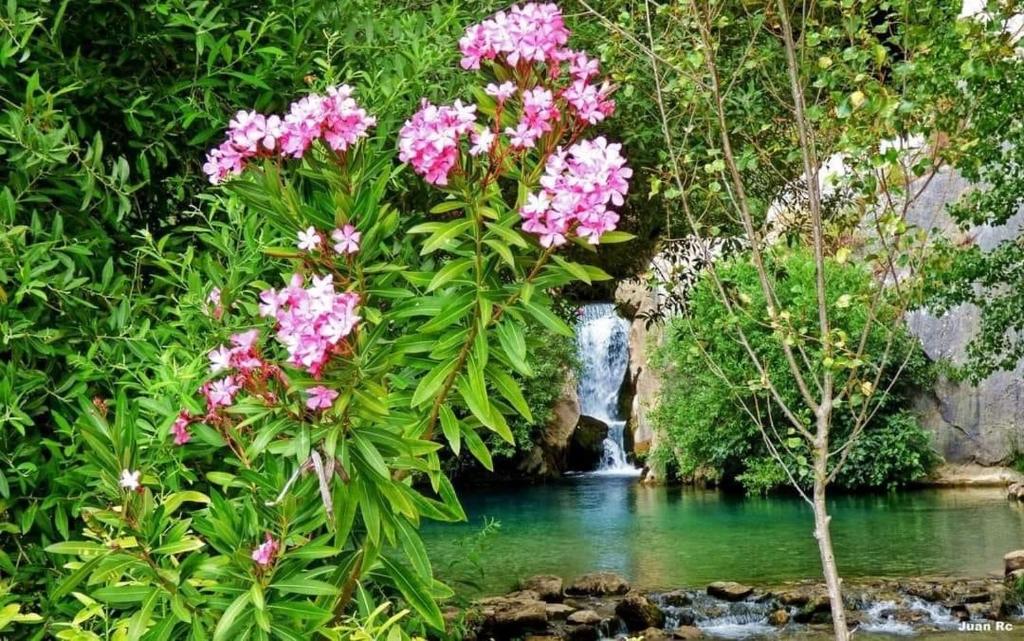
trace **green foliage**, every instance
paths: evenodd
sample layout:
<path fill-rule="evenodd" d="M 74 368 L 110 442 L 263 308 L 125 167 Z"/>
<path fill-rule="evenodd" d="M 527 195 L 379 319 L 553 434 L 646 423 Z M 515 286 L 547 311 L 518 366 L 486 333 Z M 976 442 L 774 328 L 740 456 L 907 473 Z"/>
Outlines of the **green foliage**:
<path fill-rule="evenodd" d="M 780 444 L 780 453 L 800 484 L 807 487 L 811 480 L 809 445 L 786 423 L 750 364 L 750 358 L 736 338 L 736 326 L 742 327 L 784 399 L 796 405 L 799 392 L 789 376 L 778 333 L 758 321 L 757 311 L 765 306 L 754 266 L 742 256 L 719 265 L 718 272 L 738 312 L 731 316 L 721 302 L 709 276 L 702 277 L 694 291 L 688 313 L 669 323 L 665 344 L 656 357 L 663 370 L 663 393 L 653 418 L 663 440 L 656 456 L 661 463 L 675 464 L 683 475 L 701 473 L 726 481 L 736 480 L 750 491 L 768 491 L 788 484 L 784 469 L 775 461 L 758 428 L 758 417 Z M 841 447 L 850 436 L 854 418 L 868 398 L 881 401 L 876 415 L 855 444 L 836 482 L 846 488 L 894 487 L 922 477 L 934 462 L 925 432 L 905 409 L 907 389 L 927 381 L 927 367 L 916 341 L 899 325 L 890 351 L 884 349 L 895 308 L 886 302 L 875 312 L 878 321 L 868 333 L 866 354 L 875 356 L 863 363 L 853 362 L 845 337 L 860 336 L 867 320 L 867 305 L 876 287 L 870 274 L 858 265 L 827 261 L 828 305 L 839 352 L 828 364 L 814 344 L 803 345 L 809 361 L 835 370 L 837 387 L 850 390 L 849 400 L 837 407 L 833 427 L 835 449 Z M 777 251 L 768 263 L 780 308 L 786 310 L 793 328 L 817 322 L 813 259 L 807 251 Z M 895 372 L 905 362 L 899 379 L 890 390 L 893 374 L 884 375 L 877 391 L 866 383 L 878 369 Z"/>

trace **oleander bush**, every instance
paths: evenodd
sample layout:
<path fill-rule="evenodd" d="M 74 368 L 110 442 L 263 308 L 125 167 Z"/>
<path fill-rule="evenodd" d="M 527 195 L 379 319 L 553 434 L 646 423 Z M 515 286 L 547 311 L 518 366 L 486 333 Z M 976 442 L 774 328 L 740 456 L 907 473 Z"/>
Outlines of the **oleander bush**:
<path fill-rule="evenodd" d="M 524 396 L 522 385 L 536 375 L 526 326 L 569 337 L 556 292 L 574 282 L 608 278 L 565 252 L 630 238 L 615 230 L 630 174 L 617 145 L 592 132 L 614 109 L 611 84 L 601 82 L 596 61 L 567 47 L 568 31 L 553 4 L 517 7 L 512 23 L 486 21 L 467 30 L 458 53 L 440 37 L 467 23 L 457 5 L 411 11 L 368 3 L 272 3 L 258 16 L 241 3 L 153 2 L 133 9 L 111 3 L 9 3 L 4 7 L 4 93 L 0 140 L 5 158 L 0 262 L 3 420 L 2 527 L 0 630 L 10 638 L 400 638 L 444 629 L 437 602 L 452 592 L 435 579 L 415 527 L 423 519 L 464 518 L 439 454 L 467 452 L 490 468 L 492 438 L 509 443 L 542 403 Z M 485 34 L 511 29 L 498 50 Z M 354 27 L 343 12 L 366 15 Z M 218 187 L 197 189 L 204 174 Z"/>

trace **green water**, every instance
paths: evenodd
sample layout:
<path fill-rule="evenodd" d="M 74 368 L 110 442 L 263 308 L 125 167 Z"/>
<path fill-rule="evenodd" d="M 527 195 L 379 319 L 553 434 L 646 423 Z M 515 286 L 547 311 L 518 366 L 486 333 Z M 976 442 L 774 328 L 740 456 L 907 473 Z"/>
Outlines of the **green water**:
<path fill-rule="evenodd" d="M 758 585 L 820 577 L 817 548 L 811 536 L 812 519 L 809 507 L 797 498 L 747 498 L 711 491 L 641 486 L 633 479 L 589 477 L 535 487 L 494 487 L 460 492 L 471 522 L 457 525 L 428 524 L 424 529 L 426 543 L 441 577 L 450 581 L 473 580 L 461 588 L 470 593 L 497 593 L 511 589 L 519 577 L 548 572 L 569 579 L 586 571 L 616 570 L 641 588 L 653 589 L 701 586 L 714 580 L 734 580 Z M 1007 501 L 1003 492 L 996 489 L 914 490 L 875 496 L 839 496 L 832 500 L 833 537 L 841 572 L 848 577 L 960 576 L 978 577 L 1001 572 L 1004 553 L 1024 547 L 1024 509 Z M 497 519 L 502 527 L 479 546 L 472 541 L 485 518 Z"/>

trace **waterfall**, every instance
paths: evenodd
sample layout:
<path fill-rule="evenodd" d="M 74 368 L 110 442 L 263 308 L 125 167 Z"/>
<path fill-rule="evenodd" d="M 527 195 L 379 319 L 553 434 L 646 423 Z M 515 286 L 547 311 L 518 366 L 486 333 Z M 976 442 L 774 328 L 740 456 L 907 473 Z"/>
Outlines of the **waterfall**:
<path fill-rule="evenodd" d="M 608 434 L 603 443 L 603 456 L 596 473 L 611 475 L 639 475 L 641 471 L 627 461 L 624 440 L 626 422 L 619 409 L 619 392 L 629 364 L 629 323 L 617 314 L 612 303 L 592 303 L 583 306 L 577 325 L 577 350 L 582 366 L 578 388 L 581 413 L 603 421 L 609 426 Z"/>

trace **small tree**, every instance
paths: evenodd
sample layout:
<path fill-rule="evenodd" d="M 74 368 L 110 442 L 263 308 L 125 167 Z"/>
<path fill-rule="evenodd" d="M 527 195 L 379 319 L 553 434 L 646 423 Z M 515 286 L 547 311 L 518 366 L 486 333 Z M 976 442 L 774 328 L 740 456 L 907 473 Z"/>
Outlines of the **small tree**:
<path fill-rule="evenodd" d="M 822 2 L 791 7 L 788 2 L 681 2 L 656 7 L 645 0 L 641 13 L 603 21 L 646 59 L 653 74 L 652 100 L 658 105 L 665 143 L 664 179 L 671 183 L 683 217 L 680 226 L 697 236 L 732 234 L 746 241 L 764 306 L 736 297 L 713 264 L 707 271 L 717 297 L 734 321 L 724 325 L 748 357 L 752 375 L 740 381 L 727 376 L 710 358 L 706 363 L 732 387 L 754 391 L 770 405 L 771 412 L 751 402 L 742 406 L 791 483 L 812 508 L 823 573 L 829 593 L 836 640 L 849 639 L 839 574 L 831 540 L 826 494 L 912 355 L 894 350 L 904 311 L 920 302 L 927 235 L 907 223 L 907 216 L 935 175 L 979 141 L 965 136 L 964 113 L 953 106 L 970 100 L 958 79 L 969 57 L 1012 54 L 1012 40 L 999 25 L 978 30 L 958 20 L 959 5 L 913 2 Z M 788 241 L 808 245 L 813 260 L 816 312 L 811 322 L 800 322 L 783 303 L 771 271 L 775 222 L 788 217 Z M 828 261 L 857 260 L 873 273 L 876 285 L 865 295 L 850 295 L 846 303 L 867 310 L 859 336 L 837 330 L 829 305 Z M 751 321 L 772 330 L 770 345 L 754 344 L 743 326 Z M 776 352 L 785 364 L 785 381 L 764 365 Z M 799 475 L 791 453 L 806 446 L 811 453 Z M 841 437 L 833 429 L 838 412 L 851 427 Z M 886 338 L 879 347 L 867 341 L 880 325 Z M 779 392 L 782 383 L 797 390 L 796 401 Z M 812 479 L 807 490 L 797 479 L 805 474 Z M 785 426 L 767 421 L 770 416 L 783 416 Z"/>

